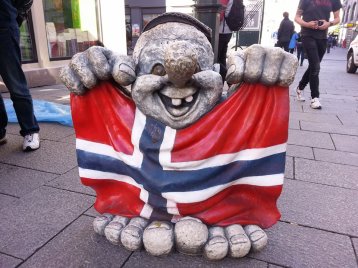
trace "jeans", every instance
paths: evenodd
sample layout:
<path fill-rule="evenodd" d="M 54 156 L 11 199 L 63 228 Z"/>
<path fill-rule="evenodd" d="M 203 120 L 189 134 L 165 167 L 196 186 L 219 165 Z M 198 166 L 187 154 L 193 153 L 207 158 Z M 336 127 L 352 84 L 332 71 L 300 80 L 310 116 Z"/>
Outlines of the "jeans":
<path fill-rule="evenodd" d="M 226 56 L 228 48 L 228 43 L 229 43 L 232 36 L 232 33 L 227 33 L 229 34 L 219 34 L 218 52 L 218 62 L 222 64 L 222 65 L 226 67 Z"/>
<path fill-rule="evenodd" d="M 0 28 L 0 74 L 4 82 L 10 93 L 10 97 L 13 103 L 14 109 L 21 129 L 19 133 L 23 136 L 34 133 L 39 132 L 39 127 L 36 119 L 34 115 L 33 102 L 29 91 L 24 73 L 21 67 L 21 56 L 19 43 L 20 39 L 19 29 L 14 26 L 12 27 L 4 28 Z M 0 137 L 5 133 L 8 121 L 3 100 L 0 94 Z"/>
<path fill-rule="evenodd" d="M 297 49 L 297 55 L 298 61 L 299 61 L 301 66 L 302 66 L 305 56 L 304 50 L 302 46 L 298 46 Z"/>
<path fill-rule="evenodd" d="M 316 39 L 310 36 L 302 37 L 302 43 L 306 53 L 309 64 L 308 68 L 304 74 L 298 86 L 300 90 L 304 89 L 308 83 L 310 83 L 311 95 L 312 99 L 315 98 L 319 98 L 319 81 L 320 63 L 326 51 L 327 41 L 326 39 Z"/>

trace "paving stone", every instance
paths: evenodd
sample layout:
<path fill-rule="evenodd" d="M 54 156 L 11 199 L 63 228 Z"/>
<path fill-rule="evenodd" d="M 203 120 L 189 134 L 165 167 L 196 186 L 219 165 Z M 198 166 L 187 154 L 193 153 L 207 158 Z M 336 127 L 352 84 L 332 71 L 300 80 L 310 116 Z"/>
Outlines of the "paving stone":
<path fill-rule="evenodd" d="M 22 260 L 6 255 L 0 253 L 0 267 L 7 268 L 14 268 L 19 265 L 22 261 Z"/>
<path fill-rule="evenodd" d="M 0 152 L 0 162 L 18 166 L 58 174 L 62 174 L 74 168 L 77 164 L 75 148 L 72 144 L 69 144 L 51 141 L 42 141 L 40 149 L 32 152 L 23 152 L 21 147 L 22 145 L 22 137 L 9 134 L 8 137 L 8 142 L 4 145 L 2 145 L 2 149 Z"/>
<path fill-rule="evenodd" d="M 37 252 L 22 265 L 21 268 L 28 267 L 104 267 L 121 267 L 124 263 L 131 253 L 120 246 L 115 246 L 111 244 L 103 237 L 98 235 L 93 231 L 92 224 L 93 219 L 86 216 L 82 216 L 74 222 L 60 233 L 44 247 Z"/>
<path fill-rule="evenodd" d="M 336 115 L 325 114 L 313 113 L 315 114 L 309 113 L 291 112 L 290 114 L 290 118 L 293 119 L 297 119 L 301 121 L 305 121 L 323 123 L 329 123 L 333 124 L 342 125 L 342 124 L 338 119 Z"/>
<path fill-rule="evenodd" d="M 85 186 L 81 183 L 80 178 L 78 172 L 78 168 L 76 167 L 68 172 L 53 180 L 47 183 L 46 185 L 49 185 L 58 188 L 72 191 L 86 194 L 95 195 L 95 191 L 91 188 L 87 186 Z"/>
<path fill-rule="evenodd" d="M 332 138 L 337 150 L 339 151 L 343 151 L 348 152 L 358 153 L 358 136 L 349 136 L 345 135 L 331 134 Z"/>
<path fill-rule="evenodd" d="M 358 135 L 358 127 L 346 126 L 332 124 L 324 123 L 319 123 L 302 121 L 300 122 L 301 126 L 301 129 L 304 130 L 332 133 L 340 134 L 353 135 Z"/>
<path fill-rule="evenodd" d="M 91 208 L 87 210 L 84 214 L 88 216 L 95 217 L 100 216 L 101 214 L 97 212 L 93 206 Z"/>
<path fill-rule="evenodd" d="M 353 245 L 355 250 L 357 261 L 358 263 L 358 238 L 352 238 Z"/>
<path fill-rule="evenodd" d="M 0 210 L 1 219 L 0 232 L 0 252 L 8 254 L 20 258 L 25 259 L 35 252 L 38 248 L 44 245 L 60 231 L 74 220 L 94 203 L 94 198 L 89 196 L 43 186 L 23 197 L 15 204 L 12 203 L 7 207 Z"/>
<path fill-rule="evenodd" d="M 300 124 L 299 120 L 291 119 L 289 121 L 289 129 L 295 129 L 299 130 L 300 128 Z"/>
<path fill-rule="evenodd" d="M 72 127 L 64 126 L 58 123 L 44 123 L 40 122 L 39 124 L 40 128 L 40 136 L 41 140 L 46 140 L 59 141 L 64 138 L 74 134 L 74 130 Z M 15 134 L 19 134 L 20 127 L 17 123 L 15 124 L 10 124 L 7 128 L 7 133 Z"/>
<path fill-rule="evenodd" d="M 209 261 L 201 256 L 194 256 L 184 255 L 176 252 L 172 253 L 165 257 L 160 258 L 151 256 L 142 250 L 142 251 L 133 253 L 124 267 L 126 268 L 139 267 L 137 268 L 148 267 L 171 267 L 175 268 L 180 267 L 217 267 L 232 267 L 263 268 L 267 268 L 267 263 L 260 261 L 248 258 L 236 259 L 228 257 L 220 261 L 216 262 Z"/>
<path fill-rule="evenodd" d="M 265 261 L 286 267 L 296 267 L 300 268 L 311 267 L 319 268 L 336 267 L 356 267 L 356 262 L 352 246 L 348 236 L 341 235 L 310 228 L 303 227 L 292 224 L 282 223 L 280 222 L 273 227 L 267 230 L 269 241 L 267 247 L 260 252 L 249 254 L 256 259 Z"/>
<path fill-rule="evenodd" d="M 325 133 L 318 133 L 306 131 L 293 130 L 289 130 L 288 144 L 289 144 L 312 147 L 330 149 L 334 149 L 334 144 L 333 146 L 332 140 L 329 134 Z"/>
<path fill-rule="evenodd" d="M 75 145 L 76 143 L 76 139 L 75 134 L 68 136 L 60 140 L 62 142 L 73 144 Z"/>
<path fill-rule="evenodd" d="M 354 153 L 329 150 L 314 148 L 314 153 L 316 161 L 317 160 L 334 163 L 343 164 L 347 165 L 358 166 L 358 154 Z"/>
<path fill-rule="evenodd" d="M 358 168 L 354 166 L 350 166 L 344 165 L 325 162 L 295 158 L 295 179 L 305 181 L 323 184 L 348 188 L 358 190 L 358 179 L 357 181 Z"/>
<path fill-rule="evenodd" d="M 0 192 L 13 196 L 20 197 L 30 192 L 58 176 L 54 174 L 28 169 L 23 168 L 0 163 L 0 178 L 1 176 L 0 185 Z"/>
<path fill-rule="evenodd" d="M 282 215 L 282 220 L 312 227 L 350 235 L 358 236 L 358 227 L 357 229 L 358 216 L 357 211 L 358 205 L 357 190 L 352 190 L 329 186 L 321 185 L 288 179 L 285 182 L 283 192 L 279 200 L 278 205 Z"/>
<path fill-rule="evenodd" d="M 18 198 L 6 195 L 0 193 L 0 211 L 3 208 L 7 207 L 10 203 L 15 202 L 19 200 Z M 2 191 L 1 187 L 0 186 L 0 191 Z"/>
<path fill-rule="evenodd" d="M 292 90 L 292 96 L 290 102 L 290 112 L 303 112 L 302 106 L 302 102 L 299 102 L 295 100 L 296 96 L 295 90 L 296 89 Z"/>
<path fill-rule="evenodd" d="M 285 173 L 285 178 L 289 178 L 293 179 L 294 178 L 294 174 L 293 169 L 294 171 L 293 162 L 293 158 L 288 156 L 286 156 Z"/>
<path fill-rule="evenodd" d="M 314 159 L 314 157 L 313 152 L 311 147 L 300 146 L 294 145 L 288 145 L 287 148 L 287 154 L 288 156 L 304 158 L 309 159 Z"/>
<path fill-rule="evenodd" d="M 356 112 L 355 114 L 351 114 L 347 115 L 348 114 L 342 114 L 338 115 L 339 119 L 342 121 L 343 125 L 350 126 L 358 126 L 358 115 Z"/>
<path fill-rule="evenodd" d="M 324 100 L 321 100 L 322 108 L 321 110 L 312 109 L 309 105 L 305 106 L 303 106 L 303 109 L 305 113 L 322 114 L 327 114 L 338 115 L 338 113 L 343 115 L 344 114 L 351 114 L 356 112 L 356 105 L 352 104 L 348 105 L 349 104 L 343 105 L 340 103 L 335 103 L 333 104 Z M 339 107 L 337 106 L 340 105 Z"/>
<path fill-rule="evenodd" d="M 268 268 L 281 268 L 284 266 L 272 265 L 274 264 L 269 264 Z"/>
<path fill-rule="evenodd" d="M 328 94 L 327 91 L 325 95 L 324 93 L 324 98 L 327 98 L 332 99 L 336 101 L 336 100 L 351 101 L 355 101 L 355 97 L 353 96 L 347 96 L 346 93 L 348 93 L 349 95 L 349 92 L 347 91 L 345 92 L 343 93 L 345 94 Z M 351 94 L 355 94 L 353 93 L 352 93 Z M 349 91 L 351 92 L 353 91 Z"/>

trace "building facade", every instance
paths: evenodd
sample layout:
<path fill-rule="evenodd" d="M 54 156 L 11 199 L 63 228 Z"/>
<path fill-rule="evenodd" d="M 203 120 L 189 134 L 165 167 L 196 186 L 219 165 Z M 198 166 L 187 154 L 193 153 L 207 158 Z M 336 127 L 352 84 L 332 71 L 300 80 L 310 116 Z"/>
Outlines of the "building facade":
<path fill-rule="evenodd" d="M 339 39 L 340 43 L 343 47 L 348 47 L 350 43 L 355 37 L 358 33 L 358 8 L 357 6 L 358 0 L 344 0 L 343 3 L 343 13 L 341 23 L 341 27 Z"/>

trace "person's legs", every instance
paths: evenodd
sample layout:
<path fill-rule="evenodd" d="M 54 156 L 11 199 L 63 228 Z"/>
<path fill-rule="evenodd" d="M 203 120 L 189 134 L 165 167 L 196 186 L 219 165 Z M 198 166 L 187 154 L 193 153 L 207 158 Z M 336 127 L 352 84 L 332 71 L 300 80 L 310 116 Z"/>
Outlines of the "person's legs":
<path fill-rule="evenodd" d="M 230 33 L 228 34 L 219 34 L 218 54 L 218 62 L 222 64 L 222 65 L 226 67 L 226 56 L 228 48 L 228 43 L 229 43 L 232 36 L 232 34 Z"/>
<path fill-rule="evenodd" d="M 303 48 L 301 48 L 301 53 L 300 51 L 301 55 L 301 61 L 300 65 L 302 66 L 303 64 L 303 62 L 305 58 L 305 53 Z"/>
<path fill-rule="evenodd" d="M 5 29 L 1 29 L 0 34 L 0 74 L 4 82 L 10 93 L 11 101 L 12 99 L 14 107 L 21 129 L 20 134 L 23 136 L 30 134 L 39 132 L 39 127 L 34 114 L 32 99 L 28 89 L 26 79 L 21 67 L 21 57 L 19 43 L 19 33 L 18 29 L 7 28 Z M 3 102 L 0 108 L 1 112 L 1 119 L 5 118 L 4 113 Z M 2 120 L 1 126 L 5 125 L 5 121 Z"/>
<path fill-rule="evenodd" d="M 324 45 L 325 40 L 317 40 L 311 37 L 303 37 L 303 46 L 306 52 L 309 63 L 309 67 L 304 76 L 305 80 L 300 82 L 300 90 L 302 86 L 306 84 L 302 82 L 307 82 L 307 74 L 309 78 L 308 80 L 310 84 L 311 94 L 312 99 L 319 98 L 319 78 L 320 66 L 320 62 L 324 54 L 322 54 L 322 49 L 323 47 L 325 52 L 326 48 L 326 44 Z M 307 73 L 308 69 L 309 71 L 308 75 Z"/>

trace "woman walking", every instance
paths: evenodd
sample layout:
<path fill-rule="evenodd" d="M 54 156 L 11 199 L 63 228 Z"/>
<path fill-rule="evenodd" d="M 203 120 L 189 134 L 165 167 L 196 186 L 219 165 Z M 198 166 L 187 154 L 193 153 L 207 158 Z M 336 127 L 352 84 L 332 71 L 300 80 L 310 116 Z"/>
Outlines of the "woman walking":
<path fill-rule="evenodd" d="M 301 101 L 305 100 L 303 92 L 308 83 L 310 84 L 311 94 L 311 108 L 316 109 L 321 109 L 321 104 L 319 98 L 319 81 L 320 63 L 326 51 L 327 43 L 327 36 L 328 28 L 339 23 L 340 19 L 339 11 L 342 6 L 340 0 L 300 0 L 295 18 L 295 22 L 301 25 L 302 44 L 307 56 L 309 64 L 308 68 L 304 74 L 296 90 L 297 96 L 297 100 Z M 333 14 L 334 20 L 329 21 L 331 13 L 331 11 Z"/>

